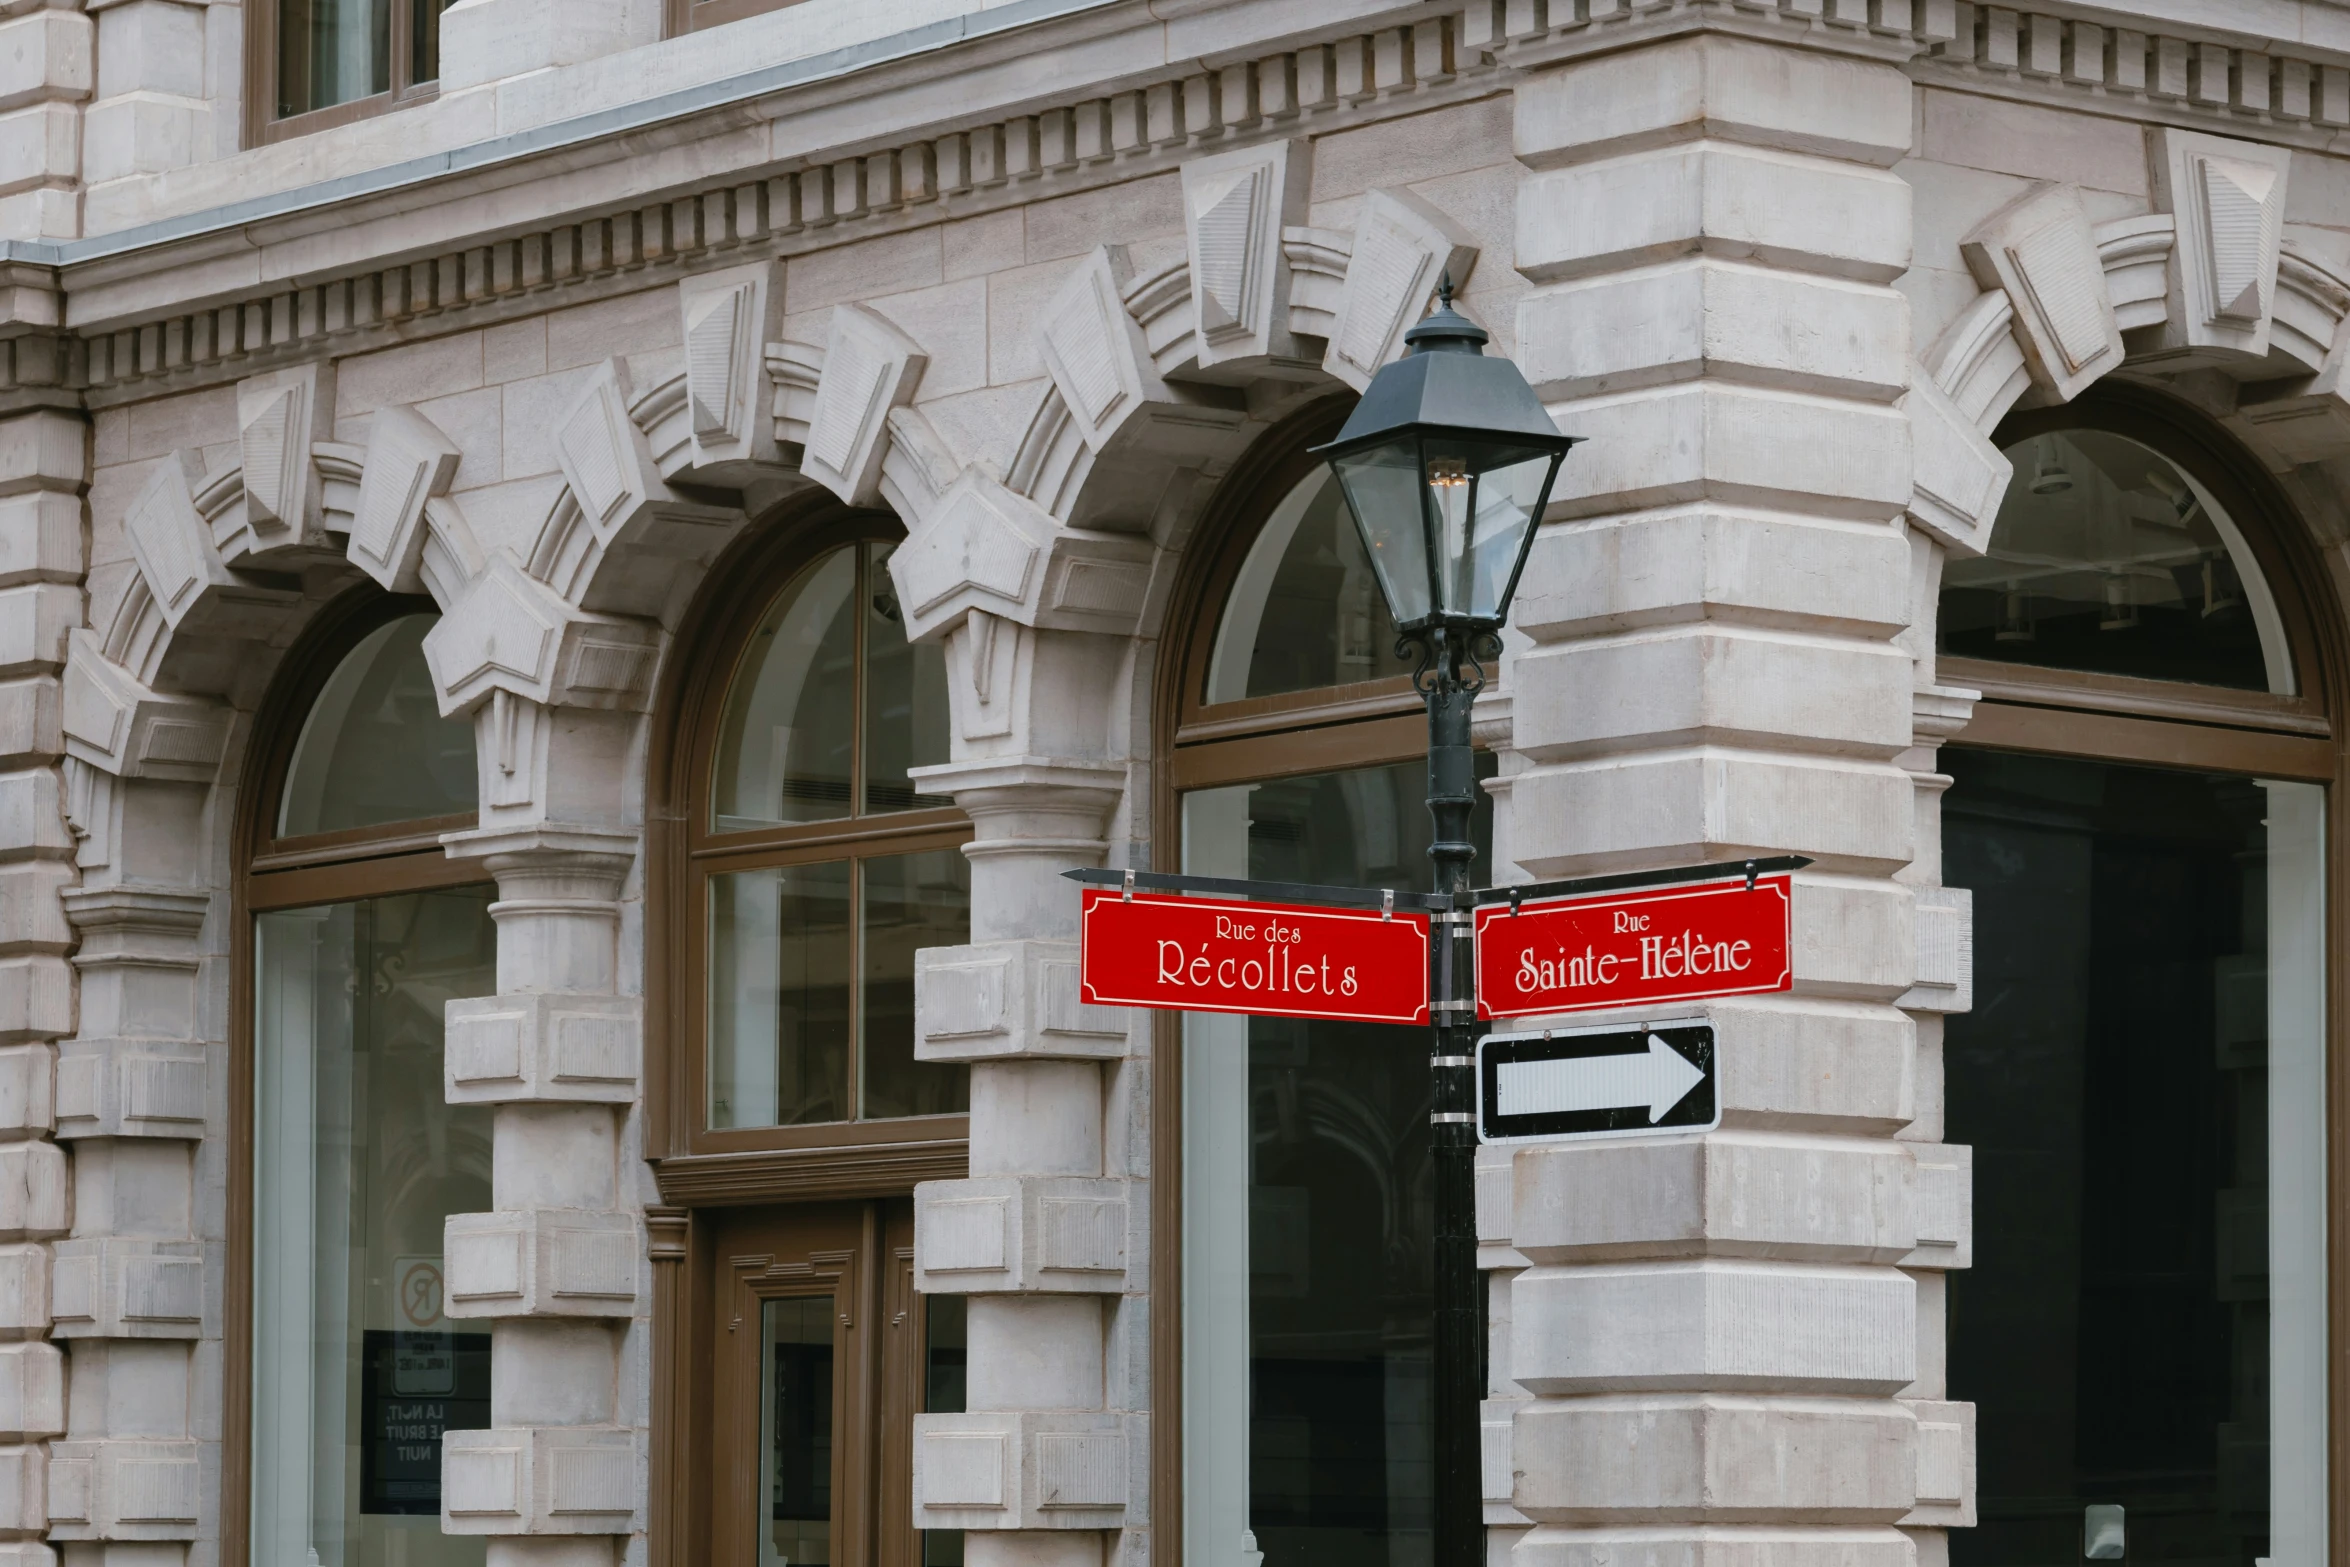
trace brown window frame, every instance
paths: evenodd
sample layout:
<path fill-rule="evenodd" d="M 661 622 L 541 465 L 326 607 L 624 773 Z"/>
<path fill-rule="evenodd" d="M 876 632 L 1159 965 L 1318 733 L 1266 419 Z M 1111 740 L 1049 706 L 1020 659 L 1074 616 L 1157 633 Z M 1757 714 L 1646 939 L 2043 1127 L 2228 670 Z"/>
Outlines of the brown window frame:
<path fill-rule="evenodd" d="M 2180 465 L 2212 492 L 2247 542 L 2277 607 L 2294 667 L 2296 696 L 1937 655 L 1936 683 L 1982 692 L 1967 725 L 1942 744 L 2314 783 L 2325 786 L 2326 1045 L 2330 1064 L 2326 1112 L 2326 1173 L 2329 1490 L 2334 1497 L 2350 1496 L 2350 1015 L 2350 972 L 2341 933 L 2350 929 L 2350 787 L 2350 725 L 2340 721 L 2350 689 L 2350 625 L 2333 575 L 2290 498 L 2254 458 L 2190 407 L 2152 389 L 2108 379 L 2061 407 L 2010 414 L 1993 435 L 2003 449 L 2036 435 L 2089 428 L 2133 438 Z M 2330 1560 L 2350 1562 L 2350 1508 L 2329 1508 Z"/>
<path fill-rule="evenodd" d="M 277 117 L 280 10 L 286 0 L 248 0 L 245 12 L 243 146 L 249 149 L 319 132 L 435 100 L 439 95 L 438 77 L 419 82 L 413 78 L 413 7 L 424 0 L 390 0 L 390 91 L 284 117 Z"/>
<path fill-rule="evenodd" d="M 228 1147 L 223 1367 L 222 1561 L 230 1567 L 250 1562 L 252 1415 L 254 1088 L 253 917 L 267 912 L 422 891 L 483 885 L 489 879 L 477 863 L 449 859 L 439 835 L 476 826 L 475 812 L 286 838 L 275 835 L 279 799 L 303 724 L 331 675 L 365 637 L 393 619 L 440 610 L 432 599 L 360 589 L 327 605 L 288 652 L 256 715 L 246 778 L 231 828 L 233 865 L 230 976 Z"/>
<path fill-rule="evenodd" d="M 666 1200 L 680 1204 L 805 1200 L 821 1196 L 876 1196 L 909 1191 L 917 1181 L 961 1174 L 967 1160 L 967 1113 L 718 1130 L 706 1126 L 707 887 L 711 875 L 754 868 L 960 847 L 973 836 L 968 816 L 955 806 L 888 812 L 732 833 L 712 832 L 708 808 L 711 776 L 726 697 L 759 622 L 785 587 L 825 554 L 853 544 L 902 542 L 904 527 L 891 514 L 819 503 L 755 533 L 714 567 L 683 623 L 695 628 L 691 646 L 667 671 L 653 746 L 648 875 L 650 949 L 661 955 L 648 976 L 648 1147 Z M 855 764 L 864 765 L 861 710 Z"/>

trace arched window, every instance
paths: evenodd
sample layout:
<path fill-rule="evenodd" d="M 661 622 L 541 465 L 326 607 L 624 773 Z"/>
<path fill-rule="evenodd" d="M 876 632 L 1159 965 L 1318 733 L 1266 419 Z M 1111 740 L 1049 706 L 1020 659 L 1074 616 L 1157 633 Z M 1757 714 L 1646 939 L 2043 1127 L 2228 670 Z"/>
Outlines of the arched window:
<path fill-rule="evenodd" d="M 886 563 L 901 534 L 893 518 L 860 514 L 815 527 L 773 524 L 720 563 L 685 621 L 689 633 L 657 726 L 653 814 L 658 823 L 655 1006 L 667 1103 L 653 1115 L 649 1150 L 665 1200 L 684 1209 L 693 1284 L 656 1304 L 656 1408 L 692 1411 L 689 1429 L 663 1435 L 668 1453 L 756 1454 L 743 1463 L 688 1464 L 668 1479 L 680 1501 L 666 1528 L 680 1559 L 743 1567 L 803 1561 L 960 1562 L 960 1536 L 911 1531 L 911 1411 L 961 1409 L 962 1299 L 912 1290 L 912 1189 L 917 1181 L 966 1174 L 967 1068 L 915 1059 L 914 953 L 969 941 L 968 818 L 916 775 L 950 758 L 946 670 L 937 644 L 909 645 Z"/>
<path fill-rule="evenodd" d="M 489 1425 L 489 1336 L 485 1324 L 455 1323 L 442 1313 L 442 1232 L 448 1215 L 491 1209 L 491 1110 L 446 1103 L 443 1064 L 444 1005 L 495 991 L 494 889 L 444 853 L 438 835 L 473 825 L 476 779 L 471 723 L 440 718 L 420 644 L 437 617 L 429 603 L 373 595 L 345 604 L 294 651 L 257 724 L 253 791 L 242 824 L 232 1189 L 231 1380 L 250 1389 L 229 1440 L 250 1462 L 243 1540 L 253 1562 L 391 1562 L 450 1567 L 484 1561 L 484 1542 L 440 1533 L 440 1432 Z"/>
<path fill-rule="evenodd" d="M 1194 1013 L 1181 1020 L 1174 1119 L 1179 1123 L 1182 1441 L 1162 1484 L 1181 1497 L 1185 1567 L 1302 1567 L 1329 1560 L 1425 1556 L 1433 1478 L 1430 1426 L 1433 1204 L 1426 1030 Z M 1181 649 L 1164 839 L 1179 841 L 1181 868 L 1192 873 L 1421 890 L 1428 885 L 1424 714 L 1363 548 L 1325 467 L 1304 450 L 1335 428 L 1335 418 L 1293 431 L 1277 462 L 1229 481 L 1230 508 L 1201 531 L 1205 569 L 1173 612 L 1192 637 Z M 1490 803 L 1481 801 L 1473 836 L 1490 844 Z"/>
<path fill-rule="evenodd" d="M 2326 939 L 2335 753 L 2310 600 L 2320 576 L 2291 552 L 2294 524 L 2255 471 L 2186 417 L 2150 400 L 2110 391 L 2002 430 L 2015 472 L 1983 559 L 1948 563 L 1941 602 L 1939 682 L 1986 693 L 1967 730 L 1942 750 L 1942 877 L 1973 896 L 1972 1011 L 1948 1017 L 1942 1044 L 1947 1140 L 1973 1149 L 1973 1265 L 1948 1276 L 1948 1396 L 1976 1409 L 1979 1527 L 1950 1533 L 1955 1567 L 2076 1558 L 2089 1509 L 2120 1508 L 2131 1558 L 2241 1563 L 2324 1559 L 2326 1534 Z"/>

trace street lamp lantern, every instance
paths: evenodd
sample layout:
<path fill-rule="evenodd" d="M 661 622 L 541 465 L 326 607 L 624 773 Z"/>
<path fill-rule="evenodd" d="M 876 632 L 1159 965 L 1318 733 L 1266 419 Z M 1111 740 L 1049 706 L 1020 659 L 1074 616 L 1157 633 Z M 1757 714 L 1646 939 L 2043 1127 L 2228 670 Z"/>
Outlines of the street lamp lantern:
<path fill-rule="evenodd" d="M 1477 793 L 1470 716 L 1557 472 L 1575 438 L 1562 434 L 1513 362 L 1483 354 L 1488 335 L 1452 309 L 1449 277 L 1440 285 L 1438 309 L 1405 334 L 1409 353 L 1381 369 L 1336 439 L 1321 449 L 1347 502 L 1405 649 L 1418 651 L 1413 680 L 1425 700 L 1430 733 L 1426 797 L 1434 828 L 1429 850 L 1440 911 L 1432 915 L 1430 991 L 1432 1023 L 1431 1146 L 1434 1165 L 1434 1567 L 1480 1567 L 1485 1562 L 1480 1423 L 1484 1324 L 1475 1252 L 1475 1021 L 1471 982 L 1474 845 L 1469 831 Z"/>
<path fill-rule="evenodd" d="M 1453 310 L 1448 278 L 1437 310 L 1406 333 L 1407 355 L 1381 369 L 1333 443 L 1316 450 L 1330 462 L 1400 632 L 1413 639 L 1441 625 L 1459 639 L 1500 628 L 1560 464 L 1576 438 L 1562 435 L 1513 362 L 1483 354 L 1488 334 Z"/>

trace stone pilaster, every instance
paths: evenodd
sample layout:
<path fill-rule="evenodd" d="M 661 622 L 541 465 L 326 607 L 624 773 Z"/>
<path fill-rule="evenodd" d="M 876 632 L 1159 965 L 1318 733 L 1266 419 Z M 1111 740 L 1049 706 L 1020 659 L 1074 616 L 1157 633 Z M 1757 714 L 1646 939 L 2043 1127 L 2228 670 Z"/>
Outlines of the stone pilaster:
<path fill-rule="evenodd" d="M 1104 862 L 1106 825 L 1126 786 L 1126 766 L 1106 758 L 1111 685 L 1123 660 L 1107 638 L 1002 624 L 981 634 L 1017 640 L 1015 721 L 992 744 L 971 741 L 970 706 L 958 700 L 957 762 L 921 771 L 925 789 L 951 794 L 973 819 L 970 945 L 920 953 L 917 986 L 917 1056 L 971 1065 L 970 1178 L 917 1188 L 917 1288 L 969 1296 L 968 1413 L 917 1416 L 914 1484 L 918 1527 L 964 1529 L 973 1567 L 1101 1567 L 1115 1532 L 1143 1514 L 1148 1446 L 1147 1172 L 1147 1092 L 1124 1010 L 1081 1006 L 1077 982 L 1077 890 L 1060 872 Z M 970 666 L 976 615 L 949 636 L 950 679 Z M 1008 749 L 1024 741 L 1052 746 L 1049 755 Z"/>
<path fill-rule="evenodd" d="M 96 27 L 95 96 L 81 115 L 81 177 L 87 186 L 188 166 L 215 156 L 214 104 L 208 101 L 211 7 L 179 0 L 91 0 Z M 233 150 L 236 138 L 232 123 L 225 150 Z M 233 27 L 240 18 L 233 14 L 219 25 Z"/>
<path fill-rule="evenodd" d="M 74 237 L 80 233 L 79 175 L 83 109 L 94 87 L 94 23 L 73 0 L 50 0 L 0 21 L 0 238 L 30 240 Z"/>
<path fill-rule="evenodd" d="M 639 1527 L 640 1431 L 624 1414 L 621 1359 L 627 1321 L 640 1313 L 646 1247 L 640 1222 L 623 1189 L 622 1132 L 640 1077 L 641 1002 L 617 994 L 621 887 L 636 856 L 634 834 L 542 825 L 453 836 L 451 852 L 480 859 L 497 881 L 498 994 L 447 1006 L 446 1085 L 450 1102 L 494 1104 L 493 1212 L 451 1216 L 446 1226 L 447 1314 L 490 1322 L 493 1354 L 490 1429 L 448 1433 L 444 1444 L 443 1529 L 487 1538 L 494 1567 L 609 1567 L 623 1538 Z"/>
<path fill-rule="evenodd" d="M 1918 978 L 1916 893 L 1898 877 L 1917 853 L 1913 780 L 1898 760 L 1912 745 L 1912 553 L 1902 516 L 1911 496 L 1908 306 L 1892 284 L 1909 263 L 1910 190 L 1891 169 L 1910 144 L 1911 85 L 1889 60 L 1833 52 L 1830 34 L 1769 42 L 1691 27 L 1638 47 L 1531 70 L 1517 86 L 1518 268 L 1537 285 L 1519 306 L 1520 361 L 1565 428 L 1590 440 L 1569 459 L 1514 616 L 1533 644 L 1513 659 L 1509 855 L 1530 874 L 1549 877 L 1795 851 L 1817 862 L 1795 880 L 1793 993 L 1705 1006 L 1720 1039 L 1724 1125 L 1706 1137 L 1525 1149 L 1515 1156 L 1507 1239 L 1530 1264 L 1508 1287 L 1509 1373 L 1532 1398 L 1513 1411 L 1513 1505 L 1536 1525 L 1514 1548 L 1523 1567 L 1576 1567 L 1605 1558 L 1834 1560 L 1844 1567 L 1905 1567 L 1919 1487 L 1921 1409 L 1897 1398 L 1920 1377 L 1921 1293 L 1905 1262 L 1920 1242 L 1919 1155 L 1899 1134 L 1919 1116 L 1917 1027 L 1899 1004 Z"/>

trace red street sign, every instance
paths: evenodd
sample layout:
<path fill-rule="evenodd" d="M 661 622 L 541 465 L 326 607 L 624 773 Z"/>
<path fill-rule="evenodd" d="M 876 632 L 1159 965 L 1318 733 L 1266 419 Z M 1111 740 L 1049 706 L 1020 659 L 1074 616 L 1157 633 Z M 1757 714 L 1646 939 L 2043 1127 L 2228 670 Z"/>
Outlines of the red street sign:
<path fill-rule="evenodd" d="M 1125 896 L 1115 889 L 1086 887 L 1081 902 L 1081 984 L 1084 1000 L 1091 1004 L 1424 1025 L 1429 1021 L 1429 915 L 1397 913 L 1141 893 Z"/>
<path fill-rule="evenodd" d="M 1744 877 L 1703 884 L 1602 893 L 1536 904 L 1482 906 L 1475 918 L 1477 1017 L 1512 1018 L 1591 1009 L 1787 990 L 1791 984 L 1789 921 L 1791 877 L 1780 874 L 1758 877 L 1750 890 Z"/>

